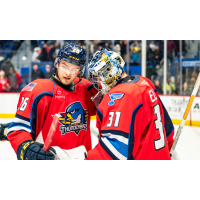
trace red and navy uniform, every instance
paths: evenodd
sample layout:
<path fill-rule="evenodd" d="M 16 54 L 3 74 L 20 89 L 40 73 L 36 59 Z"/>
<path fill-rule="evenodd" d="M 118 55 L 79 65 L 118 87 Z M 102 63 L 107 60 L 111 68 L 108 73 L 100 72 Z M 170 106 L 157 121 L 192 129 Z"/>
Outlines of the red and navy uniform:
<path fill-rule="evenodd" d="M 169 150 L 173 142 L 174 128 L 170 118 L 160 99 L 154 86 L 150 80 L 141 76 L 136 76 L 131 82 L 124 82 L 117 85 L 108 92 L 104 97 L 97 109 L 97 126 L 99 130 L 100 136 L 99 142 L 95 148 L 88 152 L 88 159 L 98 160 L 97 159 L 115 160 L 119 159 L 128 160 L 154 160 L 158 159 L 167 160 L 171 160 Z"/>
<path fill-rule="evenodd" d="M 84 144 L 88 152 L 92 148 L 90 130 L 90 116 L 96 114 L 96 107 L 90 99 L 96 94 L 96 91 L 91 83 L 85 79 L 82 79 L 79 83 L 75 85 L 75 89 L 71 90 L 70 91 L 69 86 L 64 87 L 61 83 L 54 78 L 52 79 L 38 79 L 30 83 L 21 91 L 17 107 L 17 111 L 14 119 L 8 129 L 8 138 L 15 152 L 21 143 L 28 140 L 35 140 L 41 131 L 42 131 L 43 140 L 45 141 L 54 116 L 57 112 L 61 115 L 51 146 L 58 146 L 63 149 L 71 149 Z M 74 82 L 78 81 L 77 77 Z"/>

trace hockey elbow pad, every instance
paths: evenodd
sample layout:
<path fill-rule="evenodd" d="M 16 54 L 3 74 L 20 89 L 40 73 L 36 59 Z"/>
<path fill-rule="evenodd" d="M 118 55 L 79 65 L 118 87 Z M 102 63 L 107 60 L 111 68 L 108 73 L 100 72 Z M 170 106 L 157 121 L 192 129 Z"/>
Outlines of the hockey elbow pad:
<path fill-rule="evenodd" d="M 43 148 L 44 144 L 39 143 L 34 141 L 29 140 L 24 142 L 18 147 L 17 152 L 17 159 L 20 160 L 54 160 L 55 158 L 56 152 L 54 148 L 50 147 L 49 150 L 50 151 L 44 151 Z"/>

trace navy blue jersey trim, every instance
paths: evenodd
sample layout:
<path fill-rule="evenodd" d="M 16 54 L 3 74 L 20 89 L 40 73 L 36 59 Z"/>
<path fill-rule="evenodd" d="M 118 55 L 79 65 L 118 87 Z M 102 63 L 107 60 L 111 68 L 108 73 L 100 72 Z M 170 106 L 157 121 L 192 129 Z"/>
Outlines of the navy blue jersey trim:
<path fill-rule="evenodd" d="M 128 160 L 132 160 L 134 159 L 132 153 L 134 146 L 134 131 L 135 119 L 136 115 L 141 107 L 143 106 L 143 103 L 142 103 L 138 105 L 134 110 L 132 114 L 131 125 L 130 124 L 129 134 L 129 138 L 128 153 Z"/>
<path fill-rule="evenodd" d="M 140 80 L 140 76 L 138 75 L 134 75 L 135 78 L 131 81 L 126 83 L 136 83 Z"/>
<path fill-rule="evenodd" d="M 167 138 L 171 135 L 174 129 L 174 127 L 169 135 L 167 135 Z"/>
<path fill-rule="evenodd" d="M 160 98 L 159 99 L 160 101 L 163 109 L 164 115 L 165 126 L 164 126 L 167 138 L 168 137 L 169 137 L 173 131 L 174 129 L 174 127 L 170 117 L 167 111 Z"/>
<path fill-rule="evenodd" d="M 124 84 L 129 83 L 136 83 L 140 80 L 140 76 L 138 75 L 134 75 L 134 77 L 135 77 L 132 81 L 119 83 L 118 85 L 122 84 L 126 83 Z"/>
<path fill-rule="evenodd" d="M 85 86 L 88 91 L 93 88 L 93 84 L 91 84 L 87 87 L 84 83 L 80 82 L 78 82 Z M 79 81 L 75 81 L 73 82 L 77 82 Z"/>
<path fill-rule="evenodd" d="M 106 152 L 113 160 L 119 160 L 109 149 L 104 143 L 104 142 L 101 141 L 101 137 L 99 140 L 99 143 L 101 146 Z"/>
<path fill-rule="evenodd" d="M 25 121 L 30 122 L 30 119 L 25 117 L 18 114 L 16 114 L 15 117 L 21 119 Z"/>
<path fill-rule="evenodd" d="M 157 89 L 155 87 L 154 92 L 157 92 Z"/>
<path fill-rule="evenodd" d="M 86 87 L 87 89 L 87 87 L 84 83 L 80 82 L 78 83 L 80 83 Z M 73 82 L 77 82 L 79 81 L 75 81 Z"/>
<path fill-rule="evenodd" d="M 37 106 L 40 101 L 44 96 L 48 96 L 53 97 L 53 94 L 48 92 L 43 92 L 45 93 L 40 93 L 40 94 L 36 96 L 34 100 L 31 108 L 30 119 L 30 123 L 32 131 L 31 133 L 32 135 L 33 140 L 37 139 L 36 138 L 36 132 L 37 116 Z"/>
<path fill-rule="evenodd" d="M 110 134 L 122 136 L 128 139 L 129 135 L 128 133 L 122 131 L 116 130 L 101 130 L 101 132 L 102 134 L 107 133 L 112 133 Z"/>
<path fill-rule="evenodd" d="M 31 129 L 31 127 L 23 123 L 17 122 L 13 122 L 9 125 L 9 129 L 10 128 L 17 126 L 25 127 L 26 128 Z"/>
<path fill-rule="evenodd" d="M 93 88 L 93 84 L 90 84 L 87 89 L 89 91 Z"/>
<path fill-rule="evenodd" d="M 56 84 L 53 85 L 52 94 L 54 94 L 54 88 Z"/>
<path fill-rule="evenodd" d="M 97 106 L 97 114 L 101 122 L 102 125 L 102 123 L 103 115 Z"/>

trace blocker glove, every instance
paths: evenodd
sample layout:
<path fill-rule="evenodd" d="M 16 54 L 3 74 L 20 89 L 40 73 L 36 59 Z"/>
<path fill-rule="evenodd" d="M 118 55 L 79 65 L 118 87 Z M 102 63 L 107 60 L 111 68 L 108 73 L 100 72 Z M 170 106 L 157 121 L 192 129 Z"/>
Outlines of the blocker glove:
<path fill-rule="evenodd" d="M 43 148 L 44 144 L 39 143 L 34 141 L 29 140 L 24 142 L 18 147 L 17 152 L 17 159 L 20 160 L 54 160 L 55 158 L 56 152 L 54 148 L 50 147 L 49 150 L 50 151 L 44 151 Z"/>
<path fill-rule="evenodd" d="M 8 140 L 7 137 L 7 130 L 9 126 L 11 123 L 6 123 L 8 124 L 0 124 L 0 141 L 4 140 Z"/>

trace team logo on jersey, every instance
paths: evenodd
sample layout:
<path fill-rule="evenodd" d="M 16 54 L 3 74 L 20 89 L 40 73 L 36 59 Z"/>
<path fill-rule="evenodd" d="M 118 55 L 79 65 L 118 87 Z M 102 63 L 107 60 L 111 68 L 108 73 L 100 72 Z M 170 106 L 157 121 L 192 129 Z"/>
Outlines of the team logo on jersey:
<path fill-rule="evenodd" d="M 59 99 L 60 100 L 61 99 L 65 100 L 65 95 L 63 95 L 63 92 L 59 89 L 58 89 L 55 95 L 55 99 Z"/>
<path fill-rule="evenodd" d="M 117 100 L 121 99 L 124 95 L 123 93 L 112 93 L 114 94 L 109 94 L 109 96 L 111 100 L 111 101 L 108 102 L 108 105 L 111 106 L 115 105 L 115 100 Z"/>
<path fill-rule="evenodd" d="M 74 132 L 78 137 L 80 130 L 87 130 L 87 122 L 88 114 L 87 110 L 84 109 L 80 102 L 75 102 L 71 104 L 70 104 L 63 113 L 59 113 L 60 115 L 61 116 L 59 122 L 63 125 L 61 126 L 60 127 L 61 135 L 63 135 L 69 132 Z"/>

